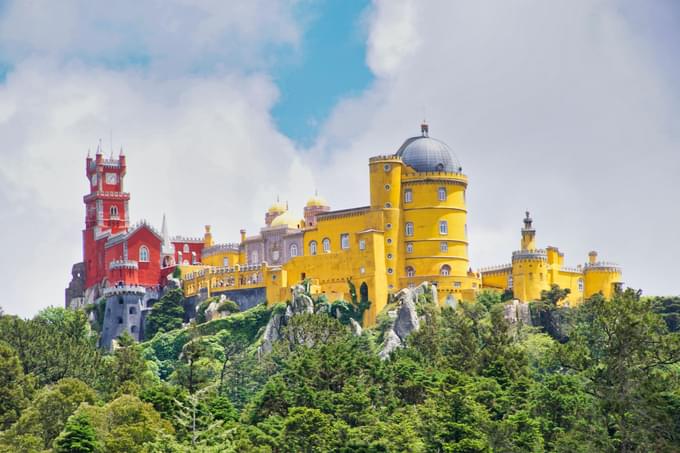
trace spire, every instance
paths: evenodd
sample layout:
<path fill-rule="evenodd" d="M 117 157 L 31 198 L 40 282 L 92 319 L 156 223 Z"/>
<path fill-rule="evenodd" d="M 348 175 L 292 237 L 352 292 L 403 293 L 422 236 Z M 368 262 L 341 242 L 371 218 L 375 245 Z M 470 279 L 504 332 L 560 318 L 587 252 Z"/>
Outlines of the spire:
<path fill-rule="evenodd" d="M 87 157 L 87 158 L 91 158 L 91 150 L 88 146 Z"/>
<path fill-rule="evenodd" d="M 166 246 L 170 244 L 170 241 L 167 228 L 166 216 L 164 212 L 163 216 L 162 225 L 161 233 L 162 231 L 163 245 L 165 245 Z"/>
<path fill-rule="evenodd" d="M 122 145 L 120 146 L 119 157 L 124 156 L 123 148 Z"/>
<path fill-rule="evenodd" d="M 96 151 L 97 156 L 102 154 L 102 140 L 100 137 Z"/>
<path fill-rule="evenodd" d="M 421 133 L 423 137 L 428 137 L 429 135 L 429 126 L 425 120 L 423 120 L 423 122 L 421 124 Z"/>

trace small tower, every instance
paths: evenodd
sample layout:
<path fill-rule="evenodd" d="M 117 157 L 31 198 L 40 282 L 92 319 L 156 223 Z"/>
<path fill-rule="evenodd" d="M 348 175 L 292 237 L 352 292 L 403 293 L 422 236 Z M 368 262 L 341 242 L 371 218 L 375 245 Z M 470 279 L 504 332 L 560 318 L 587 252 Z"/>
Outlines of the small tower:
<path fill-rule="evenodd" d="M 304 209 L 304 217 L 305 227 L 312 227 L 316 225 L 316 219 L 317 215 L 321 213 L 330 211 L 330 207 L 326 201 L 315 192 L 315 195 L 308 200 Z"/>
<path fill-rule="evenodd" d="M 172 242 L 168 233 L 166 218 L 165 214 L 163 214 L 162 226 L 161 233 L 162 237 L 161 252 L 161 264 L 162 268 L 170 267 L 175 265 L 175 248 Z"/>
<path fill-rule="evenodd" d="M 535 240 L 535 236 L 536 230 L 532 226 L 532 219 L 529 212 L 530 211 L 526 211 L 524 221 L 524 226 L 521 231 L 522 235 L 521 244 L 521 250 L 524 251 L 532 250 L 536 249 Z"/>
<path fill-rule="evenodd" d="M 212 246 L 213 244 L 213 240 L 211 230 L 211 225 L 205 225 L 204 240 L 204 248 L 207 248 Z"/>
<path fill-rule="evenodd" d="M 271 205 L 265 215 L 265 224 L 267 227 L 271 226 L 272 221 L 278 216 L 283 213 L 286 212 L 287 208 L 286 204 L 280 202 L 278 196 L 276 202 Z"/>

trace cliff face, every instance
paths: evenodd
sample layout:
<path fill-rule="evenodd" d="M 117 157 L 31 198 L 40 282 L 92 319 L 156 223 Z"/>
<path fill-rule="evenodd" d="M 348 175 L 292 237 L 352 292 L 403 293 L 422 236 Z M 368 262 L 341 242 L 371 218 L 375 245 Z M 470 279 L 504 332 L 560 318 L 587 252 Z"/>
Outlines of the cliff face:
<path fill-rule="evenodd" d="M 79 308 L 85 305 L 85 283 L 86 277 L 85 270 L 85 266 L 83 262 L 73 264 L 71 272 L 72 276 L 68 286 L 65 290 L 65 308 Z"/>

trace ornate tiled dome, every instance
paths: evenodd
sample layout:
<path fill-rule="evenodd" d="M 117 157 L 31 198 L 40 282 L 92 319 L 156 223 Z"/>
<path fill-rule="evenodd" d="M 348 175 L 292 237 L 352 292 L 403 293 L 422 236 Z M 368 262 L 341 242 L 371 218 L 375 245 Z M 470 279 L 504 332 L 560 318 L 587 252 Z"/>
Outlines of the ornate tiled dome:
<path fill-rule="evenodd" d="M 421 126 L 422 135 L 410 138 L 405 141 L 396 153 L 403 161 L 403 162 L 419 172 L 443 172 L 460 173 L 462 170 L 460 163 L 447 144 L 437 139 L 429 137 L 428 128 L 427 123 Z"/>

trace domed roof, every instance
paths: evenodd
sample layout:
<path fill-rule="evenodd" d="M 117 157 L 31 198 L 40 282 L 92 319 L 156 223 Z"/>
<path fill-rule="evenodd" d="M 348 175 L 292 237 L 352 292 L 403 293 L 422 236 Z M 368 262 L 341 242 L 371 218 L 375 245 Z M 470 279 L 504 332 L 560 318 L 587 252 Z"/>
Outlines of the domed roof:
<path fill-rule="evenodd" d="M 277 212 L 282 213 L 286 211 L 287 209 L 286 204 L 278 201 L 278 198 L 277 201 L 271 205 L 268 209 L 269 214 L 270 213 L 275 213 Z"/>
<path fill-rule="evenodd" d="M 447 144 L 437 139 L 429 137 L 428 128 L 426 123 L 421 126 L 422 135 L 409 138 L 405 141 L 395 155 L 401 157 L 403 162 L 419 172 L 443 172 L 460 173 L 462 170 L 460 163 Z"/>
<path fill-rule="evenodd" d="M 286 226 L 290 228 L 299 228 L 299 223 L 300 225 L 301 220 L 294 215 L 287 211 L 286 211 L 281 214 L 275 217 L 271 224 L 271 228 L 272 227 Z"/>
<path fill-rule="evenodd" d="M 328 206 L 328 204 L 326 200 L 322 197 L 321 197 L 317 194 L 313 196 L 307 201 L 306 206 L 309 207 Z"/>

